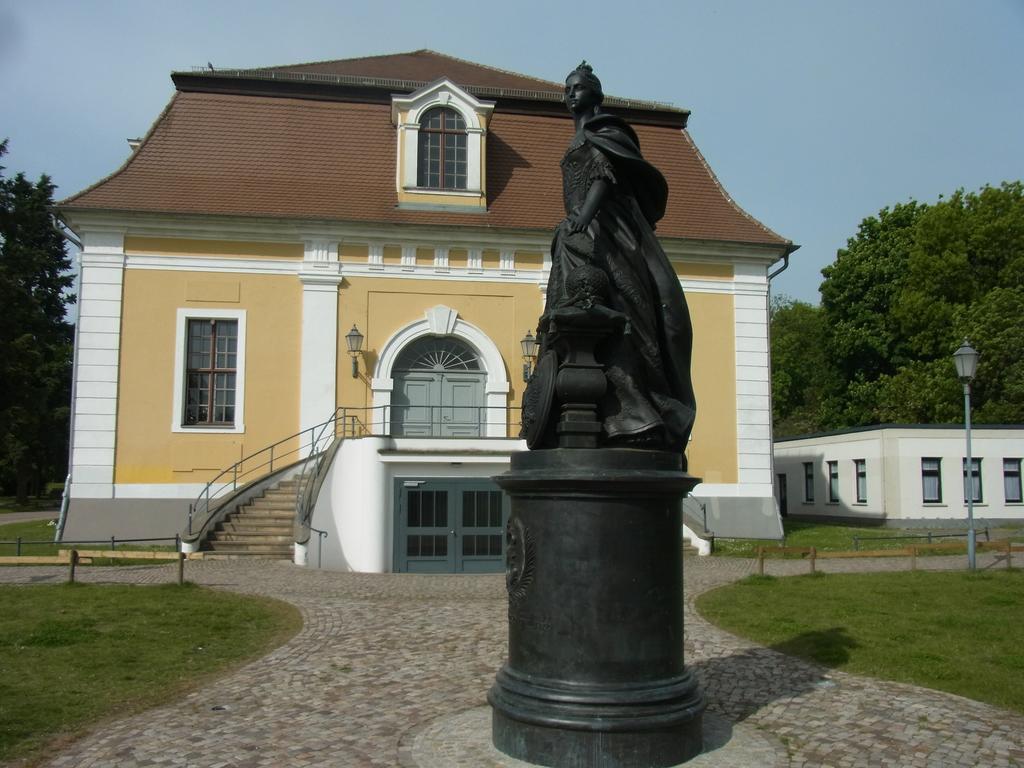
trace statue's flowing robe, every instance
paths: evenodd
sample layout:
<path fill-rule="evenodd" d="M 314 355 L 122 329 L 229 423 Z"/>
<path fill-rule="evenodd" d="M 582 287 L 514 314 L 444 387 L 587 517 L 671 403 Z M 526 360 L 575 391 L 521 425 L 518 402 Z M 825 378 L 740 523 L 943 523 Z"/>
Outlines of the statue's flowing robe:
<path fill-rule="evenodd" d="M 609 306 L 629 318 L 627 333 L 610 338 L 597 349 L 597 357 L 604 366 L 609 388 L 598 409 L 608 441 L 684 451 L 695 419 L 695 403 L 690 374 L 692 327 L 680 282 L 654 233 L 654 225 L 663 216 L 669 190 L 662 174 L 642 157 L 637 136 L 623 120 L 601 112 L 583 125 L 562 160 L 564 203 L 568 215 L 579 212 L 594 181 L 604 179 L 611 189 L 585 232 L 570 234 L 561 225 L 552 240 L 552 268 L 548 284 L 546 314 L 573 303 L 565 284 L 573 268 L 587 262 L 606 272 L 610 283 Z"/>

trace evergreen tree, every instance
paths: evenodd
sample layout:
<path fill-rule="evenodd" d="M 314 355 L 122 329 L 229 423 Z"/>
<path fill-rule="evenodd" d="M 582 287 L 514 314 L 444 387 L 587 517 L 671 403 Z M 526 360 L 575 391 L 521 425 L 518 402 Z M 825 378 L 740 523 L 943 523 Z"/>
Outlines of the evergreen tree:
<path fill-rule="evenodd" d="M 66 292 L 73 281 L 62 235 L 55 229 L 51 216 L 54 186 L 45 174 L 33 184 L 20 173 L 8 180 L 0 167 L 0 349 L 0 484 L 8 494 L 13 490 L 22 504 L 26 501 L 31 489 L 42 490 L 46 481 L 62 479 L 66 469 L 72 357 L 73 328 L 65 319 L 66 307 L 75 298 Z M 6 152 L 7 140 L 0 143 L 0 158 Z"/>

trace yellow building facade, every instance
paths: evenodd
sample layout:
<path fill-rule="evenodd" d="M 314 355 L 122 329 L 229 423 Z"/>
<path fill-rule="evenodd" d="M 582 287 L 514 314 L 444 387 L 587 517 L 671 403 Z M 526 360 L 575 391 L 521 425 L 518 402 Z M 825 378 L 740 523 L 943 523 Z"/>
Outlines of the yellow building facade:
<path fill-rule="evenodd" d="M 525 449 L 518 436 L 524 382 L 522 339 L 535 328 L 545 305 L 551 230 L 561 216 L 557 158 L 571 124 L 558 104 L 560 86 L 424 52 L 318 64 L 318 80 L 301 68 L 176 74 L 177 95 L 123 169 L 62 204 L 61 215 L 82 240 L 80 307 L 76 353 L 71 496 L 64 538 L 164 536 L 187 530 L 189 509 L 210 483 L 240 461 L 245 481 L 294 466 L 320 448 L 313 436 L 325 421 L 342 440 L 317 499 L 313 527 L 329 532 L 325 566 L 372 571 L 411 569 L 403 548 L 405 488 L 472 485 L 504 470 L 512 451 Z M 719 186 L 687 136 L 683 110 L 609 99 L 638 129 L 646 155 L 664 171 L 674 195 L 658 234 L 684 289 L 695 329 L 692 368 L 699 413 L 687 453 L 690 473 L 702 478 L 695 502 L 719 535 L 769 535 L 778 527 L 772 485 L 767 326 L 768 271 L 793 246 L 740 211 Z M 446 120 L 436 132 L 456 162 L 431 164 L 431 121 Z M 360 350 L 350 354 L 347 333 L 361 336 Z"/>

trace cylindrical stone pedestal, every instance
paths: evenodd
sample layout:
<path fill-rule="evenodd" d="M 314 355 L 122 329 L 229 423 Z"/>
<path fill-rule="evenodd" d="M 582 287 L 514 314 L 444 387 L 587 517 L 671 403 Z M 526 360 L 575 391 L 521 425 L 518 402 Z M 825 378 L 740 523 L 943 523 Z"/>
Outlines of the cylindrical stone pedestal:
<path fill-rule="evenodd" d="M 683 662 L 681 498 L 699 482 L 682 471 L 680 456 L 667 452 L 625 449 L 558 449 L 513 454 L 511 471 L 494 479 L 511 497 L 507 555 L 507 582 L 509 602 L 509 656 L 488 696 L 493 709 L 492 739 L 499 751 L 530 763 L 561 768 L 648 768 L 676 765 L 700 753 L 704 695 Z"/>

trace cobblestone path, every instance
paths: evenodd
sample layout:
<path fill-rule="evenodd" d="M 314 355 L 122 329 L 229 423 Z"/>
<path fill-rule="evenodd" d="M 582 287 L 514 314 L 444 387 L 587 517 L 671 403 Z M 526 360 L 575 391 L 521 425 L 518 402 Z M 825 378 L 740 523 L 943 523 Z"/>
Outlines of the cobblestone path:
<path fill-rule="evenodd" d="M 209 768 L 407 766 L 409 737 L 432 720 L 486 705 L 485 697 L 506 650 L 505 586 L 501 576 L 441 576 L 349 574 L 303 569 L 284 562 L 188 562 L 186 578 L 207 586 L 276 597 L 299 607 L 305 626 L 290 642 L 265 657 L 173 703 L 107 723 L 42 764 L 52 767 L 88 766 Z M 706 686 L 711 711 L 731 721 L 751 725 L 784 745 L 790 767 L 1024 766 L 1024 717 L 983 704 L 914 686 L 883 682 L 827 670 L 739 639 L 708 624 L 691 610 L 696 594 L 751 573 L 753 561 L 719 558 L 686 558 L 686 657 Z M 81 581 L 148 583 L 173 581 L 175 565 L 153 567 L 79 568 Z M 44 583 L 64 580 L 66 569 L 53 567 L 0 568 L 0 583 Z M 905 560 L 818 561 L 819 570 L 847 571 L 906 568 Z M 808 566 L 800 561 L 774 561 L 767 566 L 771 574 L 803 572 Z M 962 558 L 920 558 L 920 568 L 962 568 Z"/>

